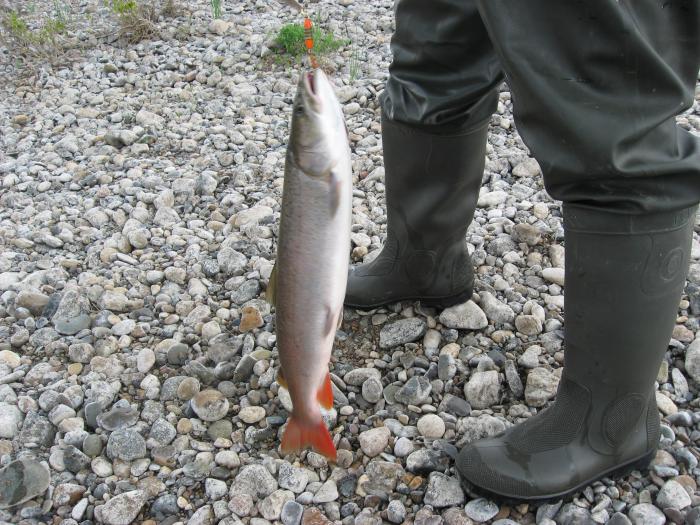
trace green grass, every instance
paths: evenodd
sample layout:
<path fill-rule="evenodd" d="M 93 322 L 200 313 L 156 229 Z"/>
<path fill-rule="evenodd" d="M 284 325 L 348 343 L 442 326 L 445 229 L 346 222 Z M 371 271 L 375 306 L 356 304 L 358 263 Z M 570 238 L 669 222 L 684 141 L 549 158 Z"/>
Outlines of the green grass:
<path fill-rule="evenodd" d="M 63 34 L 66 30 L 66 22 L 64 18 L 47 18 L 40 27 L 36 29 L 31 29 L 27 23 L 18 13 L 13 11 L 6 15 L 2 23 L 7 29 L 11 37 L 15 39 L 20 45 L 27 46 L 42 46 L 54 42 L 57 36 Z"/>
<path fill-rule="evenodd" d="M 127 15 L 136 11 L 137 7 L 137 4 L 135 0 L 111 0 L 111 8 L 114 13 L 118 15 Z"/>
<path fill-rule="evenodd" d="M 213 16 L 216 19 L 220 19 L 222 15 L 222 0 L 210 0 L 212 8 Z"/>
<path fill-rule="evenodd" d="M 286 24 L 279 29 L 276 39 L 276 43 L 283 49 L 284 53 L 292 57 L 297 58 L 306 53 L 306 49 L 304 39 L 304 28 L 299 24 Z M 334 36 L 332 32 L 323 30 L 314 25 L 312 32 L 314 43 L 313 52 L 317 55 L 322 55 L 330 53 L 337 50 L 350 43 L 349 39 L 340 39 Z"/>

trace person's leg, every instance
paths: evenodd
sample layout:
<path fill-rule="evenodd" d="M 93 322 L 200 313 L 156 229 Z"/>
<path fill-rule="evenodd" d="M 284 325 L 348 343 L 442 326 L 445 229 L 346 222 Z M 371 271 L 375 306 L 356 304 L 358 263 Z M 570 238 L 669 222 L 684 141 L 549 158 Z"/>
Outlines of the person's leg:
<path fill-rule="evenodd" d="M 497 86 L 503 81 L 500 69 L 487 34 L 473 0 L 399 0 L 396 9 L 396 29 L 391 42 L 393 57 L 389 78 L 382 99 L 382 134 L 386 184 L 387 234 L 383 249 L 374 261 L 353 268 L 349 273 L 345 303 L 349 306 L 368 308 L 407 299 L 421 299 L 429 303 L 445 306 L 468 300 L 472 295 L 473 271 L 465 241 L 466 231 L 473 217 L 483 174 L 487 126 L 498 100 Z"/>
<path fill-rule="evenodd" d="M 694 219 L 700 197 L 700 140 L 675 125 L 674 116 L 691 106 L 700 62 L 700 5 L 697 1 L 591 0 L 584 2 L 485 0 L 478 4 L 512 89 L 516 126 L 542 167 L 545 185 L 552 196 L 564 201 L 565 259 L 565 367 L 555 403 L 548 409 L 499 436 L 469 444 L 459 454 L 456 467 L 466 484 L 516 499 L 560 498 L 600 478 L 647 465 L 654 456 L 659 441 L 659 419 L 653 384 L 673 328 L 689 262 Z"/>

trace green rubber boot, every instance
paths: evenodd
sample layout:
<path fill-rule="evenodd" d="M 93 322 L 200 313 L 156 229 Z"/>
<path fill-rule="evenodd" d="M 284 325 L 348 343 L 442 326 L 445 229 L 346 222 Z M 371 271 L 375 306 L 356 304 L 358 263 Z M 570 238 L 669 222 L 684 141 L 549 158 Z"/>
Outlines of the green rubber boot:
<path fill-rule="evenodd" d="M 490 494 L 516 500 L 558 499 L 577 491 L 602 477 L 614 477 L 635 469 L 645 468 L 655 455 L 659 439 L 659 416 L 655 399 L 654 383 L 673 328 L 690 258 L 690 245 L 696 207 L 674 212 L 637 216 L 609 213 L 572 205 L 564 205 L 566 255 L 565 272 L 565 365 L 556 400 L 551 406 L 525 422 L 510 428 L 500 435 L 469 444 L 458 455 L 456 467 L 465 485 Z"/>
<path fill-rule="evenodd" d="M 484 166 L 487 126 L 483 124 L 475 130 L 458 134 L 439 134 L 392 121 L 383 115 L 382 124 L 387 214 L 387 237 L 381 253 L 371 262 L 352 268 L 349 273 L 345 301 L 346 306 L 368 309 L 403 300 L 421 300 L 426 304 L 445 307 L 470 300 L 472 293 L 474 275 L 465 240 L 467 229 L 473 217 L 481 185 Z"/>

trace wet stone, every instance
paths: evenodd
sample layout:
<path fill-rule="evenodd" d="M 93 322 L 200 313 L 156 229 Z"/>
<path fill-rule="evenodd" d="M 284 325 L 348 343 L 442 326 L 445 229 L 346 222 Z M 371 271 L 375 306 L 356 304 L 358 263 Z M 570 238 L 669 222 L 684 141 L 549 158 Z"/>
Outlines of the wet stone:
<path fill-rule="evenodd" d="M 285 525 L 298 525 L 301 521 L 302 515 L 304 510 L 303 506 L 295 501 L 288 501 L 283 504 L 280 516 L 280 521 Z"/>

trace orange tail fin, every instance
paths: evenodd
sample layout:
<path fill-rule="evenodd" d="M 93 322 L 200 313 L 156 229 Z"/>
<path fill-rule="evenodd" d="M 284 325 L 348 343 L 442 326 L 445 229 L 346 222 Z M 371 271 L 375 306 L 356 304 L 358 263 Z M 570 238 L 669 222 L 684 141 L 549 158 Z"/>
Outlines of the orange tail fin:
<path fill-rule="evenodd" d="M 329 372 L 317 394 L 317 398 L 320 404 L 324 409 L 328 410 L 332 408 L 334 400 L 330 376 Z"/>
<path fill-rule="evenodd" d="M 334 462 L 336 461 L 337 453 L 330 434 L 324 422 L 321 420 L 316 424 L 301 423 L 292 415 L 288 422 L 281 441 L 281 450 L 283 454 L 296 453 L 308 447 Z"/>

